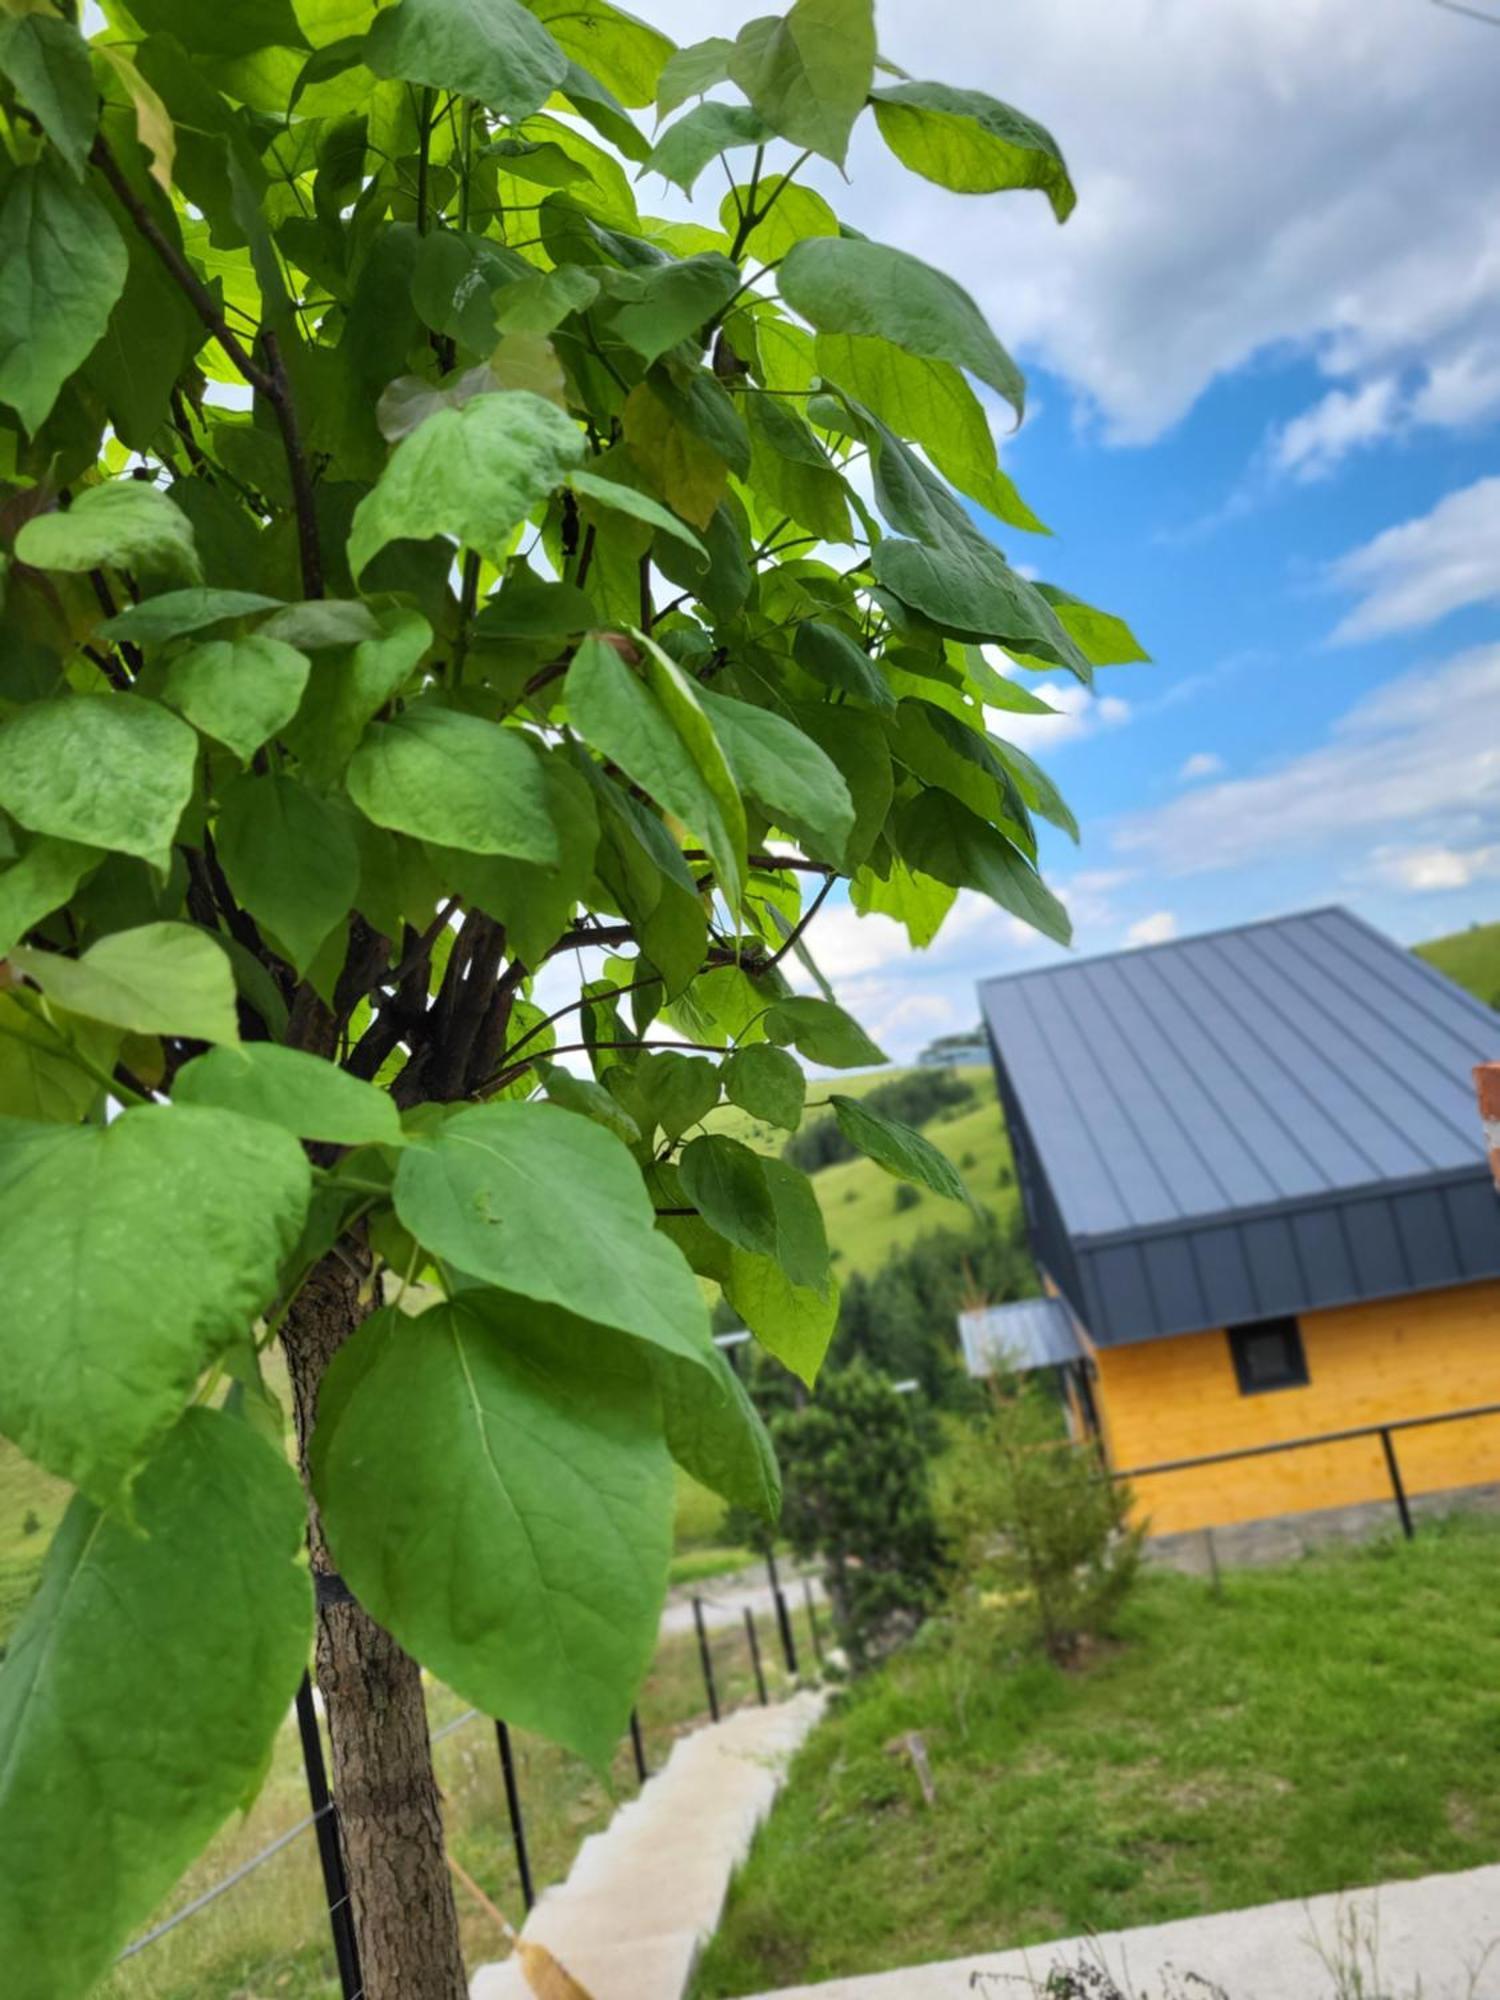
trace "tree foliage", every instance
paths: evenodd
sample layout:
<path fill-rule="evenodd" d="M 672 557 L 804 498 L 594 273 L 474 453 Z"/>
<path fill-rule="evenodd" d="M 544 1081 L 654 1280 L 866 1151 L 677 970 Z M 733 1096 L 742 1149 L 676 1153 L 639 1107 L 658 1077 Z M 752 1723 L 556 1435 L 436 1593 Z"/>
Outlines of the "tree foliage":
<path fill-rule="evenodd" d="M 772 1433 L 787 1479 L 783 1529 L 798 1555 L 819 1557 L 838 1633 L 853 1662 L 861 1667 L 898 1637 L 907 1636 L 939 1600 L 948 1557 L 932 1504 L 929 1454 L 911 1407 L 913 1399 L 898 1392 L 889 1379 L 860 1359 L 828 1373 L 817 1397 L 772 1417 Z"/>
<path fill-rule="evenodd" d="M 81 1992 L 259 1768 L 304 1660 L 312 1592 L 278 1554 L 290 1477 L 258 1386 L 259 1354 L 298 1323 L 320 1274 L 358 1273 L 364 1309 L 325 1380 L 288 1336 L 315 1566 L 332 1564 L 402 1645 L 477 1701 L 598 1757 L 626 1719 L 665 1590 L 673 1455 L 736 1501 L 774 1511 L 777 1478 L 762 1427 L 710 1341 L 705 1279 L 789 1370 L 814 1381 L 839 1310 L 825 1237 L 804 1176 L 700 1131 L 722 1096 L 796 1130 L 803 1061 L 850 1068 L 880 1053 L 828 993 L 792 994 L 788 966 L 833 885 L 927 943 L 964 887 L 1060 937 L 1067 919 L 1036 871 L 1036 818 L 1072 824 L 1045 775 L 988 727 L 991 708 L 1038 706 L 980 648 L 1078 675 L 1139 652 L 1123 627 L 1007 563 L 970 509 L 1037 526 L 1002 472 L 974 380 L 1021 408 L 1021 376 L 963 288 L 913 256 L 845 229 L 804 177 L 814 156 L 839 164 L 867 104 L 897 156 L 947 189 L 1038 188 L 1064 216 L 1073 192 L 1051 138 L 987 95 L 882 78 L 869 0 L 812 0 L 686 51 L 608 1 L 104 0 L 97 34 L 41 0 L 0 20 L 0 538 L 5 562 L 0 681 L 0 1424 L 28 1455 L 79 1487 L 0 1693 L 0 1952 L 19 2000 Z M 733 185 L 706 221 L 654 216 L 651 196 L 721 156 Z M 893 1171 L 938 1185 L 924 1147 L 884 1118 L 842 1125 Z M 85 1603 L 121 1606 L 102 1660 Z"/>

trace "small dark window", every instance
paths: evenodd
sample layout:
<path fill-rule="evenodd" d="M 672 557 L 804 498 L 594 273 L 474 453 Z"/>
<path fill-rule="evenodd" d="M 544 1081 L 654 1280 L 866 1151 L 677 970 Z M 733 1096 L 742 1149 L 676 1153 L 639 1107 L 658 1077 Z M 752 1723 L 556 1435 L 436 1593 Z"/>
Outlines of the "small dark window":
<path fill-rule="evenodd" d="M 1299 1325 L 1295 1317 L 1285 1315 L 1228 1328 L 1230 1348 L 1241 1393 L 1249 1395 L 1307 1384 L 1309 1378 Z"/>

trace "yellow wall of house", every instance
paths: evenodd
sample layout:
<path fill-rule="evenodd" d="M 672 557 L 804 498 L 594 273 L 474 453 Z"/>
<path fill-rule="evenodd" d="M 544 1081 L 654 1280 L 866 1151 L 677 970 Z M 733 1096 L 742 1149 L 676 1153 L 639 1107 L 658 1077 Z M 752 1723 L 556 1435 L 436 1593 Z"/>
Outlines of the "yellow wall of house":
<path fill-rule="evenodd" d="M 1240 1393 L 1226 1333 L 1216 1330 L 1096 1351 L 1096 1395 L 1111 1464 L 1125 1468 L 1500 1401 L 1500 1282 L 1487 1282 L 1301 1315 L 1300 1322 L 1309 1378 L 1307 1385 L 1248 1395 Z M 1390 1498 L 1391 1487 L 1378 1437 L 1136 1481 L 1137 1508 L 1158 1534 Z M 1394 1438 L 1403 1479 L 1412 1494 L 1500 1481 L 1500 1416 L 1399 1433 Z"/>

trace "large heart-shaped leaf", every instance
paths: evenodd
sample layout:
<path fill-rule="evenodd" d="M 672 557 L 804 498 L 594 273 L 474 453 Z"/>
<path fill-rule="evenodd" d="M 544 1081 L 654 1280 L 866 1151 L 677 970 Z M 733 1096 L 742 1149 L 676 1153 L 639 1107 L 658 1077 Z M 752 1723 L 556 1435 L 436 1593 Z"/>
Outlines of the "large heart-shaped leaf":
<path fill-rule="evenodd" d="M 550 814 L 549 793 L 543 766 L 527 737 L 518 730 L 428 702 L 413 705 L 392 721 L 371 726 L 349 766 L 348 793 L 374 824 L 471 854 L 502 855 L 544 866 L 556 866 L 561 852 Z"/>
<path fill-rule="evenodd" d="M 83 574 L 102 567 L 121 567 L 149 577 L 187 586 L 199 582 L 200 569 L 192 526 L 186 514 L 160 489 L 141 481 L 125 480 L 93 487 L 80 494 L 68 509 L 35 515 L 17 533 L 15 548 L 21 560 L 37 568 Z"/>
<path fill-rule="evenodd" d="M 729 73 L 759 113 L 783 138 L 843 165 L 853 125 L 864 105 L 873 77 L 876 47 L 872 0 L 796 0 L 786 15 L 754 18 L 741 29 L 729 62 Z"/>
<path fill-rule="evenodd" d="M 427 85 L 477 100 L 512 120 L 523 120 L 538 109 L 565 78 L 569 59 L 548 30 L 517 0 L 402 0 L 400 5 L 380 10 L 364 43 L 364 59 L 378 75 Z"/>
<path fill-rule="evenodd" d="M 322 1058 L 267 1041 L 213 1049 L 179 1069 L 172 1087 L 173 1103 L 216 1107 L 266 1121 L 300 1137 L 340 1145 L 399 1145 L 404 1142 L 399 1113 L 389 1095 Z"/>
<path fill-rule="evenodd" d="M 584 440 L 577 424 L 553 403 L 529 391 L 516 388 L 478 396 L 460 408 L 440 409 L 397 444 L 379 481 L 355 511 L 348 548 L 350 566 L 356 578 L 388 542 L 447 535 L 501 564 L 513 531 L 584 456 Z"/>
<path fill-rule="evenodd" d="M 198 742 L 192 730 L 166 709 L 134 695 L 113 694 L 95 697 L 67 697 L 27 705 L 0 726 L 0 805 L 25 827 L 64 839 L 136 855 L 165 870 L 175 830 L 192 792 Z"/>
<path fill-rule="evenodd" d="M 945 361 L 976 375 L 1010 402 L 1019 416 L 1024 406 L 1024 380 L 970 296 L 956 281 L 907 252 L 858 238 L 817 238 L 795 244 L 781 265 L 777 283 L 786 302 L 819 331 L 883 336 L 912 353 Z"/>
<path fill-rule="evenodd" d="M 29 433 L 35 434 L 51 411 L 62 387 L 104 334 L 112 308 L 124 287 L 128 269 L 127 250 L 103 202 L 51 158 L 12 171 L 0 207 L 0 401 L 15 409 Z"/>
<path fill-rule="evenodd" d="M 630 1341 L 552 1309 L 477 1291 L 411 1319 L 390 1308 L 364 1325 L 337 1355 L 325 1382 L 312 1460 L 319 1507 L 342 1573 L 365 1606 L 432 1672 L 483 1711 L 547 1735 L 603 1766 L 618 1741 L 655 1643 L 671 1546 L 673 1480 L 654 1383 L 645 1356 Z"/>
<path fill-rule="evenodd" d="M 219 1110 L 154 1106 L 127 1111 L 105 1126 L 59 1127 L 0 1119 L 0 1407 L 0 1429 L 28 1455 L 107 1505 L 125 1488 L 142 1458 L 173 1423 L 202 1368 L 246 1329 L 271 1296 L 280 1263 L 297 1241 L 310 1191 L 310 1167 L 295 1139 L 269 1125 Z"/>
<path fill-rule="evenodd" d="M 312 1596 L 302 1555 L 306 1509 L 297 1479 L 279 1455 L 248 1426 L 215 1409 L 189 1410 L 162 1441 L 135 1485 L 133 1525 L 75 1497 L 48 1551 L 38 1590 L 12 1639 L 0 1681 L 0 1952 L 9 2000 L 53 2000 L 87 1991 L 224 1819 L 254 1795 L 307 1659 L 312 1633 Z"/>
<path fill-rule="evenodd" d="M 58 953 L 17 949 L 11 959 L 57 1006 L 129 1033 L 174 1035 L 215 1042 L 235 1042 L 238 1036 L 233 972 L 227 955 L 212 936 L 187 924 L 167 921 L 141 926 L 102 937 L 75 961 Z"/>
<path fill-rule="evenodd" d="M 1045 129 L 1024 114 L 984 93 L 931 82 L 904 82 L 871 91 L 877 125 L 883 138 L 902 163 L 931 181 L 957 192 L 982 193 L 1014 188 L 1037 188 L 1047 193 L 1058 221 L 1065 221 L 1075 205 L 1076 194 L 1057 143 Z"/>
<path fill-rule="evenodd" d="M 495 1103 L 464 1111 L 447 1120 L 432 1141 L 409 1146 L 398 1169 L 393 1195 L 400 1220 L 427 1248 L 462 1271 L 505 1290 L 565 1308 L 691 1359 L 701 1360 L 707 1340 L 707 1308 L 679 1252 L 656 1231 L 653 1207 L 634 1161 L 621 1143 L 597 1125 L 550 1104 Z"/>

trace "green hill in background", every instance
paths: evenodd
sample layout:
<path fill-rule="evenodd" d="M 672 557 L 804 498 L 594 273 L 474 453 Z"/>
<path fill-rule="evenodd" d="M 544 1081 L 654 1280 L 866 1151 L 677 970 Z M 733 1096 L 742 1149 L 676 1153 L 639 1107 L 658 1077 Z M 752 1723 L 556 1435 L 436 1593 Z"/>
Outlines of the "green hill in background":
<path fill-rule="evenodd" d="M 1500 1008 L 1500 921 L 1471 927 L 1414 947 L 1415 953 L 1490 1006 Z"/>

